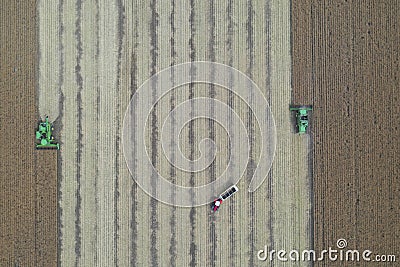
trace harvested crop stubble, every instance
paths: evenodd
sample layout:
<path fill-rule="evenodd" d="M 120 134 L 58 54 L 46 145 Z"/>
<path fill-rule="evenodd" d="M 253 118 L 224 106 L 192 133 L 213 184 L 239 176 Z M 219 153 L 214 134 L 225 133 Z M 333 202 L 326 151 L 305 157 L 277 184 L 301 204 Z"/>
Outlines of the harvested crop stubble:
<path fill-rule="evenodd" d="M 60 116 L 63 127 L 61 131 L 62 146 L 61 171 L 61 264 L 86 266 L 105 265 L 171 266 L 217 265 L 253 266 L 258 264 L 257 251 L 268 245 L 278 248 L 308 246 L 308 226 L 309 195 L 306 154 L 308 142 L 292 133 L 288 107 L 290 103 L 290 38 L 289 1 L 232 1 L 228 2 L 186 1 L 135 1 L 93 1 L 60 1 L 60 24 L 63 30 L 51 38 L 49 42 L 61 42 L 61 91 L 63 96 Z M 255 193 L 250 194 L 247 189 L 254 164 L 239 183 L 240 191 L 217 214 L 211 215 L 208 205 L 194 208 L 171 207 L 153 199 L 134 183 L 126 167 L 121 144 L 121 132 L 124 113 L 131 97 L 140 85 L 152 75 L 169 66 L 195 60 L 214 61 L 227 64 L 245 73 L 255 81 L 269 100 L 276 118 L 280 138 L 277 149 L 277 157 L 271 175 Z M 165 96 L 150 116 L 147 139 L 143 141 L 133 137 L 133 144 L 146 143 L 152 164 L 170 180 L 183 185 L 200 185 L 215 179 L 226 167 L 227 151 L 223 149 L 212 166 L 201 173 L 192 174 L 172 168 L 163 156 L 159 140 L 163 117 L 172 109 L 187 99 L 202 96 L 220 99 L 235 108 L 249 130 L 251 138 L 251 162 L 256 162 L 258 154 L 260 134 L 248 109 L 236 96 L 217 86 L 198 84 L 188 84 Z M 199 154 L 197 145 L 200 136 L 209 136 L 226 147 L 227 137 L 222 127 L 205 119 L 189 123 L 182 131 L 181 149 L 188 158 L 196 158 Z M 132 175 L 153 176 L 151 168 L 147 173 L 136 173 L 133 167 Z M 178 134 L 179 128 L 175 127 L 172 134 Z M 146 112 L 138 108 L 134 112 Z M 292 152 L 301 156 L 289 156 Z"/>

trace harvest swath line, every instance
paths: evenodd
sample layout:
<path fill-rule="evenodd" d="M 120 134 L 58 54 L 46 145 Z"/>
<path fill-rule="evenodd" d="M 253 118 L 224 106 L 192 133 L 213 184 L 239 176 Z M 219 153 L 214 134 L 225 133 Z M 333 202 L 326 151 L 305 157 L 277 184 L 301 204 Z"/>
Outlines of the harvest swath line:
<path fill-rule="evenodd" d="M 246 40 L 247 46 L 247 52 L 249 60 L 248 65 L 249 63 L 246 73 L 251 80 L 253 77 L 254 55 L 254 48 L 253 23 L 253 16 L 254 12 L 253 7 L 252 0 L 248 0 L 247 3 L 247 22 L 246 20 L 247 36 Z M 250 183 L 253 174 L 255 169 L 254 152 L 254 120 L 254 115 L 253 115 L 250 107 L 246 107 L 248 108 L 248 114 L 247 123 L 249 143 L 250 144 L 249 151 L 249 158 L 246 175 L 246 180 Z M 255 213 L 254 200 L 255 202 L 254 194 L 250 193 L 248 196 L 249 204 L 249 215 L 250 219 L 249 226 L 250 231 L 248 236 L 250 249 L 249 254 L 248 262 L 249 266 L 254 266 L 254 225 Z M 252 105 L 253 93 L 249 92 L 250 95 L 249 104 Z"/>
<path fill-rule="evenodd" d="M 209 11 L 210 17 L 209 15 L 208 21 L 210 29 L 210 37 L 208 46 L 208 50 L 210 51 L 209 59 L 212 63 L 216 61 L 215 50 L 215 16 L 214 5 L 213 7 L 214 2 L 210 0 L 209 5 Z M 216 262 L 217 240 L 215 224 L 215 216 L 209 216 L 208 221 L 210 226 L 209 235 L 210 241 L 212 245 L 210 253 L 210 265 L 215 267 Z M 211 140 L 215 140 L 216 133 L 215 132 L 215 125 L 213 120 L 209 120 L 209 137 Z M 210 176 L 209 183 L 215 180 L 216 165 L 213 163 L 209 168 Z M 210 88 L 209 93 L 209 98 L 215 98 L 216 93 L 214 84 L 210 84 L 209 87 Z M 213 68 L 211 71 L 211 75 L 210 79 L 211 81 L 215 79 L 215 71 Z M 210 106 L 212 117 L 215 113 L 214 106 Z"/>
<path fill-rule="evenodd" d="M 170 266 L 176 266 L 177 248 L 176 233 L 176 207 L 172 205 L 172 209 L 170 221 L 170 227 L 171 233 L 169 249 L 170 259 Z M 171 53 L 170 57 L 171 59 L 171 66 L 174 66 L 176 62 L 175 33 L 175 1 L 171 0 L 171 5 L 172 7 L 170 15 L 170 21 L 171 35 L 170 39 Z M 175 168 L 171 165 L 169 173 L 171 178 L 171 182 L 174 183 L 176 182 L 176 173 Z M 174 93 L 172 93 L 170 99 L 170 111 L 174 110 L 175 106 L 175 100 Z M 175 137 L 175 127 L 172 127 L 171 137 Z M 175 190 L 173 190 L 172 195 L 172 201 L 175 201 Z M 171 74 L 171 81 L 175 80 L 174 71 Z M 175 158 L 175 154 L 172 154 L 171 158 L 174 163 Z M 174 123 L 175 118 L 172 118 Z M 171 144 L 173 141 L 171 139 Z M 175 125 L 175 123 L 172 124 Z"/>
<path fill-rule="evenodd" d="M 154 75 L 157 71 L 158 49 L 158 35 L 157 37 L 159 22 L 159 16 L 156 10 L 156 6 L 157 4 L 156 0 L 152 0 L 150 4 L 151 14 L 152 17 L 150 25 L 150 44 L 151 48 L 150 51 L 151 57 L 150 72 L 150 76 Z M 158 201 L 154 198 L 150 198 L 151 213 L 150 224 L 151 232 L 151 245 L 150 249 L 151 257 L 151 266 L 158 266 L 158 261 L 157 236 L 158 224 L 157 215 L 157 211 Z M 151 162 L 155 169 L 157 168 L 158 150 L 158 121 L 157 114 L 154 109 L 151 113 L 151 126 L 152 130 L 151 135 Z M 152 185 L 152 190 L 156 190 L 156 184 L 154 184 L 156 180 L 153 176 L 158 174 L 153 172 L 151 173 L 152 179 L 151 183 Z M 157 88 L 156 84 L 154 84 L 153 89 L 153 102 L 157 101 L 156 97 L 157 93 Z M 156 83 L 159 81 L 153 80 L 154 83 Z M 154 195 L 158 193 L 153 191 Z"/>
<path fill-rule="evenodd" d="M 60 93 L 59 110 L 59 117 L 61 116 L 63 111 L 63 107 L 62 107 L 64 99 L 63 98 L 62 88 L 64 81 L 64 66 L 65 68 L 64 59 L 64 46 L 62 40 L 63 35 L 64 31 L 64 26 L 62 17 L 64 4 L 64 0 L 59 0 L 59 6 L 58 4 L 59 13 L 58 20 L 59 28 L 58 37 L 60 58 L 59 69 L 60 69 L 58 82 L 59 84 L 58 89 Z M 60 123 L 63 120 L 59 119 Z M 61 166 L 60 163 L 59 166 Z M 57 176 L 60 177 L 62 176 Z"/>
<path fill-rule="evenodd" d="M 115 147 L 116 151 L 115 160 L 115 167 L 116 173 L 114 199 L 114 214 L 115 218 L 114 225 L 114 258 L 115 256 L 114 262 L 115 266 L 118 266 L 118 250 L 119 228 L 119 217 L 118 213 L 119 211 L 118 206 L 119 194 L 119 185 L 120 173 L 119 166 L 120 148 L 121 138 L 120 134 L 121 130 L 121 124 L 116 122 L 116 134 Z M 117 36 L 118 44 L 117 68 L 116 91 L 116 95 L 120 98 L 121 74 L 121 69 L 122 49 L 123 41 L 125 34 L 124 28 L 125 24 L 125 10 L 122 4 L 122 0 L 117 0 L 118 18 L 118 26 L 117 24 L 118 32 Z M 121 99 L 116 102 L 116 121 L 119 122 L 121 121 L 120 106 Z"/>
<path fill-rule="evenodd" d="M 232 11 L 233 7 L 232 2 L 234 1 L 228 1 L 228 4 L 226 10 L 228 22 L 228 28 L 227 33 L 226 46 L 228 53 L 228 61 L 226 65 L 233 66 L 233 51 L 232 47 L 233 29 Z M 230 240 L 229 239 L 230 245 L 230 265 L 233 267 L 235 266 L 236 242 L 235 241 L 236 237 L 234 223 L 234 216 L 229 216 L 228 220 L 229 224 Z M 234 95 L 232 91 L 228 90 L 227 96 L 228 106 L 235 110 L 234 99 Z M 236 202 L 235 198 L 232 198 L 230 208 L 229 207 L 230 214 L 233 214 L 236 209 Z M 229 131 L 232 131 L 232 117 L 228 115 L 229 127 Z M 229 82 L 231 89 L 233 84 L 233 78 L 231 73 L 229 76 Z M 238 155 L 230 155 L 233 157 Z M 233 175 L 233 173 L 230 174 Z"/>
<path fill-rule="evenodd" d="M 156 64 L 155 60 L 152 60 L 152 56 L 148 49 L 154 49 L 151 45 L 151 36 L 150 32 L 157 29 L 150 29 L 153 9 L 152 11 L 148 3 L 134 3 L 133 10 L 135 19 L 133 24 L 134 36 L 134 48 L 133 61 L 134 59 L 133 69 L 134 75 L 133 80 L 132 95 L 137 91 L 143 80 L 149 78 L 151 70 L 148 66 Z M 140 266 L 146 265 L 148 266 L 152 265 L 150 257 L 158 257 L 158 255 L 150 255 L 151 244 L 149 244 L 152 230 L 151 228 L 151 201 L 146 193 L 138 185 L 134 187 L 136 208 L 135 209 L 134 220 L 137 224 L 133 233 L 134 245 L 135 265 Z M 135 147 L 143 140 L 138 140 L 134 130 L 131 137 Z M 133 114 L 132 117 L 136 126 L 137 115 L 142 111 L 137 109 L 132 109 Z M 135 167 L 132 171 L 133 178 L 143 174 L 137 172 Z M 149 126 L 153 127 L 152 117 L 150 117 Z M 135 158 L 141 156 L 134 149 Z M 141 103 L 134 102 L 132 105 L 137 106 Z M 133 16 L 127 14 L 127 18 Z M 144 175 L 152 175 L 150 172 Z M 152 156 L 151 151 L 149 151 L 151 158 Z M 151 134 L 148 138 L 152 138 Z"/>
<path fill-rule="evenodd" d="M 265 33 L 267 40 L 265 52 L 265 70 L 266 68 L 265 76 L 265 80 L 266 90 L 264 91 L 264 95 L 269 103 L 271 104 L 272 94 L 270 85 L 271 61 L 270 53 L 271 41 L 270 29 L 271 21 L 270 19 L 271 15 L 271 11 L 270 2 L 266 1 L 264 6 L 265 28 Z M 269 204 L 269 208 L 267 220 L 268 220 L 269 240 L 271 248 L 274 248 L 274 234 L 273 230 L 274 220 L 273 211 L 272 207 L 274 207 L 273 196 L 273 190 L 272 188 L 274 176 L 273 173 L 273 166 L 269 172 L 266 180 L 267 184 L 267 200 Z M 271 262 L 271 266 L 274 266 L 274 262 Z"/>
<path fill-rule="evenodd" d="M 62 123 L 64 114 L 63 109 L 64 111 L 64 95 L 62 91 L 63 86 L 64 82 L 64 69 L 65 67 L 64 56 L 65 58 L 63 40 L 64 28 L 63 17 L 62 17 L 64 5 L 64 0 L 60 0 L 58 8 L 59 10 L 58 22 L 60 26 L 59 25 L 58 39 L 60 51 L 59 50 L 60 55 L 60 59 L 59 86 L 60 95 L 59 110 L 59 115 L 58 120 L 60 129 L 63 127 Z M 62 175 L 63 171 L 62 169 L 63 165 L 61 164 L 62 160 L 62 153 L 59 153 L 57 164 L 58 166 L 57 176 L 58 178 L 58 192 L 57 203 L 58 201 L 57 207 L 58 213 L 57 217 L 58 227 L 57 255 L 57 262 L 60 263 L 61 261 L 62 233 L 63 226 L 61 218 L 63 213 L 61 205 L 62 193 L 62 181 L 63 177 Z M 63 145 L 60 141 L 61 147 Z"/>
<path fill-rule="evenodd" d="M 130 264 L 133 266 L 137 266 L 137 237 L 138 235 L 137 218 L 138 205 L 137 200 L 137 183 L 133 182 L 130 192 L 130 196 L 133 201 L 131 209 L 132 215 L 130 224 L 131 238 L 131 247 L 132 245 Z M 130 100 L 138 88 L 137 77 L 137 67 L 138 33 L 138 21 L 137 10 L 135 10 L 134 33 L 134 43 L 133 50 L 131 53 L 130 79 Z M 136 142 L 135 133 L 133 130 L 133 136 L 130 136 L 133 146 L 132 151 L 134 157 L 136 158 Z M 135 119 L 137 117 L 133 114 L 132 114 L 131 118 Z M 133 168 L 132 171 L 134 172 L 137 168 Z M 135 177 L 135 172 L 131 174 Z M 135 109 L 131 109 L 134 113 Z M 133 124 L 136 125 L 135 121 Z"/>
<path fill-rule="evenodd" d="M 196 264 L 196 251 L 197 249 L 195 235 L 195 228 L 196 222 L 195 218 L 196 212 L 194 207 L 192 207 L 191 206 L 189 215 L 191 228 L 190 231 L 190 256 L 191 254 L 190 266 L 195 266 Z M 193 141 L 194 137 L 193 121 L 190 121 L 188 125 L 189 129 L 189 133 L 190 155 L 190 160 L 194 160 L 194 145 Z M 189 83 L 189 99 L 192 99 L 194 94 L 193 89 L 193 83 Z M 195 187 L 194 180 L 194 174 L 192 171 L 190 174 L 190 181 L 189 183 L 191 187 Z M 191 113 L 193 109 L 193 105 L 191 108 Z"/>
<path fill-rule="evenodd" d="M 81 170 L 82 140 L 82 99 L 81 94 L 83 87 L 83 80 L 81 72 L 81 63 L 83 50 L 82 48 L 81 27 L 82 5 L 82 1 L 78 0 L 76 3 L 76 11 L 77 15 L 75 36 L 76 36 L 77 62 L 75 68 L 76 78 L 76 82 L 78 86 L 77 99 L 76 97 L 78 118 L 77 125 L 77 137 L 76 144 L 77 142 L 76 163 L 77 168 L 76 179 L 77 185 L 76 194 L 77 202 L 75 210 L 76 219 L 75 222 L 75 247 L 76 257 L 75 266 L 79 266 L 79 260 L 81 256 L 81 222 L 80 218 L 81 214 L 81 181 L 80 183 L 81 175 Z"/>
<path fill-rule="evenodd" d="M 196 266 L 196 257 L 197 249 L 195 237 L 195 223 L 196 225 L 195 216 L 196 213 L 195 208 L 192 207 L 189 214 L 191 230 L 190 228 L 190 251 L 189 249 L 190 256 L 190 260 L 189 264 L 191 267 Z M 194 25 L 195 19 L 195 4 L 194 0 L 190 0 L 190 17 L 189 15 L 190 33 L 189 43 L 190 49 L 190 60 L 195 62 L 196 56 L 196 52 L 194 39 L 195 37 L 196 29 Z M 188 125 L 189 129 L 190 158 L 192 161 L 194 157 L 194 146 L 193 142 L 194 134 L 193 130 L 194 122 L 190 121 Z M 189 87 L 189 99 L 193 99 L 194 95 L 194 84 L 190 82 Z M 194 175 L 192 172 L 190 175 L 190 181 L 189 183 L 192 188 L 194 185 Z M 191 104 L 191 113 L 194 107 Z M 196 72 L 195 68 L 193 71 Z"/>

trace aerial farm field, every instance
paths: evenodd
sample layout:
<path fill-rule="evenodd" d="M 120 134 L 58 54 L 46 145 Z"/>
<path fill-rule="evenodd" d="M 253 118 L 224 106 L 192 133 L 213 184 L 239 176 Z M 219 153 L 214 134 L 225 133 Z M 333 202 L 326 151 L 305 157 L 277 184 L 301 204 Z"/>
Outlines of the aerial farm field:
<path fill-rule="evenodd" d="M 259 260 L 273 250 L 320 250 L 335 246 L 339 238 L 347 239 L 349 248 L 369 249 L 377 253 L 395 254 L 399 249 L 399 121 L 399 39 L 398 4 L 393 0 L 378 4 L 374 2 L 268 0 L 228 1 L 171 1 L 38 0 L 30 2 L 3 1 L 1 5 L 0 125 L 5 142 L 0 143 L 0 266 L 272 266 L 333 266 L 332 262 L 291 261 Z M 147 114 L 144 107 L 158 97 L 157 86 L 166 80 L 153 80 L 149 99 L 130 102 L 149 78 L 166 68 L 194 60 L 223 63 L 245 74 L 256 84 L 267 101 L 274 118 L 276 139 L 273 164 L 265 180 L 255 192 L 247 191 L 253 174 L 267 162 L 258 162 L 264 146 L 260 124 L 272 122 L 256 116 L 257 93 L 247 92 L 244 98 L 217 84 L 191 82 L 175 88 L 161 97 L 150 114 L 145 129 L 133 127 L 128 138 L 124 133 L 124 118 L 132 119 L 133 126 L 142 122 L 135 119 Z M 225 173 L 232 179 L 241 178 L 237 185 L 239 191 L 223 203 L 217 212 L 212 213 L 209 204 L 191 207 L 169 205 L 150 196 L 136 181 L 143 179 L 154 182 L 155 170 L 169 182 L 188 187 L 201 186 L 216 180 Z M 213 106 L 206 108 L 212 116 L 226 116 L 219 121 L 198 117 L 179 126 L 182 119 L 197 114 L 193 103 L 185 114 L 173 113 L 172 126 L 167 134 L 163 128 L 168 115 L 186 101 L 200 98 L 218 100 L 235 111 L 226 115 Z M 203 159 L 201 141 L 204 137 L 215 141 L 217 152 L 211 165 L 200 171 L 186 171 L 167 160 L 183 156 L 191 160 Z M 60 150 L 34 150 L 34 135 L 38 120 L 50 117 Z M 306 135 L 296 134 L 294 112 L 289 111 L 290 104 L 313 105 L 311 125 Z M 250 146 L 248 152 L 231 154 L 232 142 L 237 136 Z M 180 145 L 168 157 L 163 142 L 165 134 L 169 146 Z M 232 113 L 237 115 L 246 131 L 238 133 Z M 235 171 L 243 157 L 248 164 L 243 173 Z M 140 164 L 147 156 L 154 169 Z M 234 83 L 234 77 L 227 75 L 229 85 Z M 140 131 L 147 133 L 144 140 L 140 138 Z M 138 148 L 146 146 L 146 154 Z M 213 156 L 209 150 L 206 159 Z M 211 192 L 217 197 L 221 192 Z"/>
<path fill-rule="evenodd" d="M 399 76 L 400 6 L 398 1 L 307 1 L 292 1 L 292 24 L 293 98 L 295 103 L 312 103 L 314 107 L 312 119 L 314 204 L 314 248 L 320 250 L 336 246 L 336 240 L 343 238 L 347 240 L 348 249 L 370 250 L 375 254 L 391 255 L 400 252 L 400 185 L 399 181 L 400 143 L 400 81 Z M 317 266 L 333 266 L 332 262 L 325 262 Z M 386 266 L 381 261 L 377 266 Z M 388 266 L 394 266 L 392 262 Z"/>
<path fill-rule="evenodd" d="M 98 266 L 196 266 L 255 266 L 261 263 L 257 258 L 257 252 L 265 247 L 296 247 L 309 248 L 311 244 L 310 219 L 310 194 L 307 153 L 309 145 L 309 137 L 295 135 L 290 119 L 289 106 L 291 99 L 290 76 L 290 1 L 211 2 L 203 1 L 151 1 L 144 3 L 125 1 L 39 1 L 39 113 L 56 119 L 61 146 L 59 162 L 60 184 L 60 225 L 59 258 L 61 265 Z M 211 214 L 208 205 L 192 208 L 176 207 L 161 203 L 147 195 L 133 180 L 124 160 L 122 140 L 123 119 L 131 97 L 142 83 L 164 68 L 189 61 L 214 61 L 232 66 L 244 73 L 254 80 L 270 103 L 279 136 L 273 168 L 265 182 L 253 194 L 246 191 L 253 170 L 251 165 L 238 185 L 239 191 L 217 214 Z M 149 154 L 154 165 L 171 180 L 184 185 L 201 184 L 216 179 L 226 167 L 226 148 L 211 167 L 196 175 L 175 170 L 166 162 L 159 145 L 163 116 L 182 101 L 198 96 L 213 97 L 232 104 L 250 132 L 250 162 L 256 162 L 259 144 L 258 134 L 248 109 L 240 105 L 240 100 L 221 88 L 191 83 L 164 97 L 151 117 L 148 141 L 150 145 Z M 182 130 L 182 149 L 184 154 L 196 157 L 198 137 L 205 133 L 217 143 L 225 140 L 223 129 L 216 124 L 195 120 Z"/>

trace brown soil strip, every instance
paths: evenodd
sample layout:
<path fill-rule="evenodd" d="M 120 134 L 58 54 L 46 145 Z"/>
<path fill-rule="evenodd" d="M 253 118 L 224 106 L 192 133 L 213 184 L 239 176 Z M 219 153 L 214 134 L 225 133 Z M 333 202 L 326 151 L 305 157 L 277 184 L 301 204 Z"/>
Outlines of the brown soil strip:
<path fill-rule="evenodd" d="M 36 266 L 57 266 L 57 242 L 58 238 L 57 223 L 57 172 L 57 150 L 49 151 L 38 150 L 36 156 L 37 154 L 36 187 L 36 221 L 35 228 Z"/>
<path fill-rule="evenodd" d="M 397 0 L 377 1 L 319 1 L 308 0 L 304 1 L 292 1 L 293 75 L 293 94 L 294 102 L 300 104 L 313 104 L 312 125 L 314 160 L 314 197 L 315 203 L 314 246 L 317 251 L 336 246 L 336 239 L 345 238 L 348 243 L 347 249 L 371 250 L 374 254 L 396 254 L 400 249 L 400 193 L 399 173 L 400 147 L 398 140 L 400 135 L 399 80 L 400 23 L 399 18 L 400 4 Z M 317 266 L 333 266 L 333 262 L 326 262 Z"/>
<path fill-rule="evenodd" d="M 0 5 L 0 52 L 0 124 L 3 140 L 0 145 L 0 266 L 55 266 L 57 261 L 57 156 L 57 151 L 36 151 L 34 147 L 34 131 L 37 126 L 36 85 L 37 56 L 36 19 L 36 1 L 2 1 Z"/>

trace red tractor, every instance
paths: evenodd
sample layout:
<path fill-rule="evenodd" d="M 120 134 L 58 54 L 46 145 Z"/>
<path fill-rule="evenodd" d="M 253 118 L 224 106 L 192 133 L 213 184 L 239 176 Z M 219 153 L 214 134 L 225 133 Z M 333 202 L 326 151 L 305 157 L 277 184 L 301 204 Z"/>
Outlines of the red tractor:
<path fill-rule="evenodd" d="M 216 212 L 219 208 L 222 203 L 222 201 L 219 197 L 218 199 L 214 200 L 212 208 L 214 213 L 215 212 Z"/>
<path fill-rule="evenodd" d="M 214 212 L 218 211 L 219 208 L 223 201 L 224 201 L 230 197 L 235 193 L 239 190 L 238 189 L 237 186 L 234 185 L 232 186 L 218 197 L 219 198 L 215 199 L 212 205 L 212 211 Z"/>

